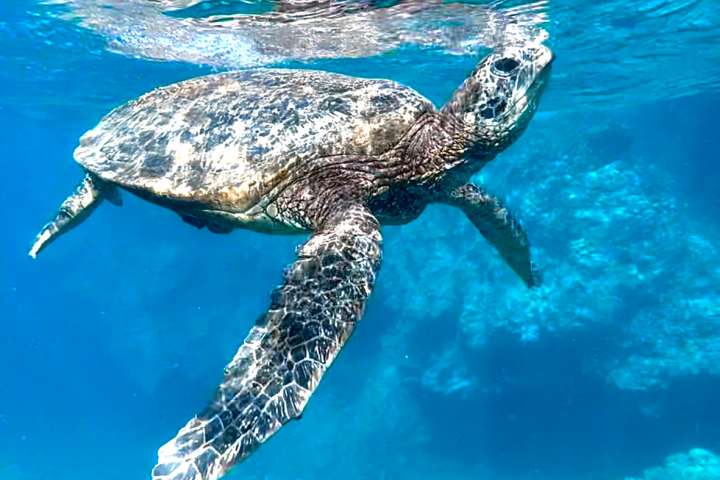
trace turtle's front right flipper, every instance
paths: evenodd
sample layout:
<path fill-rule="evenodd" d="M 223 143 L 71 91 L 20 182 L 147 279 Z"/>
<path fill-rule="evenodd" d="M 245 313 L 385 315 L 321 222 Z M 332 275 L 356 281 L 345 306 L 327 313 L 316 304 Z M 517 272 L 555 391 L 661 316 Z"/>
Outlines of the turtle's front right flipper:
<path fill-rule="evenodd" d="M 216 480 L 232 467 L 250 455 L 285 424 L 300 417 L 311 395 L 361 318 L 381 263 L 381 235 L 378 221 L 363 206 L 339 204 L 307 242 L 298 251 L 298 259 L 286 270 L 284 283 L 273 293 L 269 310 L 262 315 L 225 371 L 225 378 L 212 403 L 180 430 L 176 437 L 159 450 L 159 461 L 153 472 L 153 480 Z"/>
<path fill-rule="evenodd" d="M 105 199 L 118 206 L 122 204 L 120 194 L 116 187 L 105 183 L 90 174 L 87 174 L 70 197 L 62 204 L 56 217 L 45 225 L 35 239 L 29 253 L 30 257 L 35 258 L 37 254 L 60 236 L 83 222 L 95 209 Z"/>

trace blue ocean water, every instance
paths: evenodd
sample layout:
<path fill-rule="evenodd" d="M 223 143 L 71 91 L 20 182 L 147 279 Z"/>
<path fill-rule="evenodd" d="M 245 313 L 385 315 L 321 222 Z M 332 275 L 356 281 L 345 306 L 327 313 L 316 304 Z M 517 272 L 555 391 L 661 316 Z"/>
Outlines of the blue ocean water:
<path fill-rule="evenodd" d="M 557 46 L 558 62 L 545 100 L 525 136 L 478 175 L 487 188 L 506 197 L 524 223 L 546 280 L 540 292 L 529 293 L 460 213 L 436 205 L 411 225 L 384 229 L 385 263 L 362 324 L 313 397 L 301 421 L 291 423 L 226 477 L 230 479 L 357 479 L 720 480 L 720 358 L 720 161 L 717 26 L 707 2 L 644 1 L 628 5 L 628 11 L 586 21 L 588 4 L 565 2 L 551 15 L 550 44 Z M 0 193 L 5 213 L 0 235 L 0 480 L 148 479 L 159 449 L 212 397 L 226 366 L 261 311 L 302 237 L 276 237 L 241 231 L 222 236 L 189 228 L 172 213 L 125 194 L 122 209 L 105 203 L 88 221 L 32 261 L 27 258 L 28 243 L 79 181 L 81 172 L 71 157 L 79 137 L 113 107 L 155 88 L 223 68 L 172 49 L 174 58 L 149 58 L 148 50 L 109 48 L 101 30 L 47 15 L 43 7 L 20 0 L 3 0 L 0 11 L 0 123 L 2 158 Z M 354 58 L 286 58 L 280 64 L 398 80 L 442 106 L 478 58 L 411 46 Z M 638 47 L 616 64 L 608 60 L 614 42 L 619 52 Z M 606 42 L 585 44 L 592 25 Z M 659 18 L 664 30 L 648 28 Z"/>

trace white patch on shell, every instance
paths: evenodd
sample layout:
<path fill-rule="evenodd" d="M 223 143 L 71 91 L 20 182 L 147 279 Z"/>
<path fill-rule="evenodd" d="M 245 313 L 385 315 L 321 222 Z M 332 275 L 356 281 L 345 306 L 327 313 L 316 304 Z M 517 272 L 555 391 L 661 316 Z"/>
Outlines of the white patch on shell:
<path fill-rule="evenodd" d="M 238 146 L 232 143 L 227 145 L 227 143 L 218 145 L 204 156 L 208 167 L 215 171 L 221 171 L 229 167 L 241 168 L 245 169 L 247 165 L 247 162 L 243 155 L 240 154 Z"/>
<path fill-rule="evenodd" d="M 169 141 L 166 150 L 167 154 L 174 158 L 174 164 L 177 170 L 181 167 L 186 166 L 195 160 L 197 153 L 191 144 L 181 141 L 179 137 L 175 137 Z"/>

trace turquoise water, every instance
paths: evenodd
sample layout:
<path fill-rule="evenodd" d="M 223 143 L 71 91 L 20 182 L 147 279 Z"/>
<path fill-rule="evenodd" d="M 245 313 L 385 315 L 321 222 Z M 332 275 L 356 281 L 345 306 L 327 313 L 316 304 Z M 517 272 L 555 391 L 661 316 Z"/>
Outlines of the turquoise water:
<path fill-rule="evenodd" d="M 551 84 L 527 133 L 479 175 L 490 190 L 504 196 L 524 223 L 545 278 L 544 288 L 530 294 L 460 213 L 436 205 L 411 225 L 385 228 L 385 264 L 361 326 L 319 388 L 300 422 L 292 422 L 226 478 L 233 479 L 336 479 L 625 480 L 719 479 L 720 429 L 720 271 L 719 64 L 720 9 L 711 1 L 563 2 L 549 3 L 548 41 L 558 55 Z M 376 50 L 350 43 L 334 57 L 287 44 L 286 32 L 272 32 L 259 43 L 225 29 L 213 37 L 203 28 L 182 30 L 136 0 L 125 8 L 89 8 L 89 0 L 50 5 L 4 0 L 0 6 L 0 127 L 3 159 L 0 192 L 5 215 L 0 236 L 0 480 L 121 480 L 149 478 L 158 450 L 211 398 L 226 366 L 261 311 L 301 237 L 277 237 L 239 231 L 223 236 L 187 227 L 176 215 L 127 195 L 122 209 L 105 204 L 88 221 L 31 262 L 26 256 L 30 240 L 81 178 L 72 156 L 78 138 L 110 109 L 159 86 L 222 69 L 261 64 L 314 68 L 401 81 L 441 106 L 477 61 L 478 46 L 469 27 L 432 45 L 411 35 L 397 45 L 384 35 Z M 404 34 L 432 23 L 432 19 L 398 27 Z M 681 476 L 691 465 L 699 476 Z"/>

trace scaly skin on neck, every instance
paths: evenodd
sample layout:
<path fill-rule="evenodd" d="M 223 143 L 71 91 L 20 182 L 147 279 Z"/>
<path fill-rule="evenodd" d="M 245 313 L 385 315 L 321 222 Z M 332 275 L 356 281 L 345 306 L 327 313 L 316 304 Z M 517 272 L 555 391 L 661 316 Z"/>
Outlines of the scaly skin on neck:
<path fill-rule="evenodd" d="M 285 219 L 311 230 L 317 229 L 335 202 L 351 199 L 366 204 L 383 224 L 404 224 L 417 218 L 429 202 L 447 200 L 453 191 L 463 185 L 488 162 L 514 142 L 523 133 L 536 111 L 540 97 L 549 77 L 550 65 L 555 57 L 547 47 L 535 44 L 507 45 L 501 52 L 485 57 L 439 112 L 428 112 L 422 116 L 393 149 L 378 157 L 345 157 L 329 160 L 327 165 L 308 173 L 278 198 L 278 207 Z"/>

